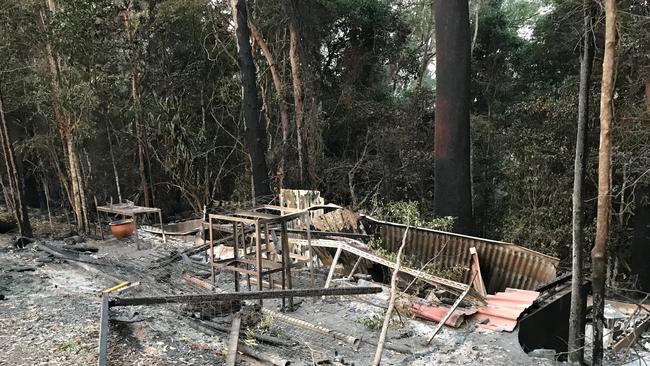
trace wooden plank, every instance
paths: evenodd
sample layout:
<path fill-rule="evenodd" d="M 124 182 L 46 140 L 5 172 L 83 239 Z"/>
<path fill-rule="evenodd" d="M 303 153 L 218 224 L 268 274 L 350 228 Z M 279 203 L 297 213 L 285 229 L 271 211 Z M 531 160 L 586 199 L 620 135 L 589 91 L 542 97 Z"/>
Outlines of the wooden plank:
<path fill-rule="evenodd" d="M 435 336 L 445 324 L 462 301 L 468 294 L 471 288 L 469 285 L 458 298 L 441 321 L 440 321 L 427 341 L 427 344 L 430 344 L 432 340 Z M 473 279 L 472 277 L 473 282 L 476 276 L 475 274 Z"/>
<path fill-rule="evenodd" d="M 98 366 L 107 366 L 108 362 L 108 356 L 107 352 L 108 348 L 109 317 L 109 298 L 108 294 L 104 293 L 101 299 L 100 318 L 99 341 L 99 345 Z"/>
<path fill-rule="evenodd" d="M 643 333 L 650 327 L 650 316 L 648 316 L 640 325 L 636 327 L 612 347 L 612 348 L 616 353 L 624 349 L 628 348 L 638 341 Z"/>
<path fill-rule="evenodd" d="M 434 276 L 422 271 L 407 267 L 400 267 L 400 272 L 406 273 L 417 278 L 434 285 L 443 286 L 449 290 L 460 293 L 470 287 L 470 292 L 469 297 L 473 303 L 484 305 L 485 301 L 483 297 L 475 291 L 471 290 L 471 286 L 461 283 L 436 276 Z M 316 240 L 312 240 L 312 246 L 315 247 L 339 248 L 339 246 L 345 251 L 390 268 L 395 269 L 395 263 L 375 255 L 356 248 L 340 240 L 335 240 L 320 239 Z M 306 241 L 302 239 L 290 239 L 295 243 L 302 245 L 306 244 Z"/>
<path fill-rule="evenodd" d="M 335 271 L 335 268 L 339 259 L 340 255 L 342 251 L 342 247 L 338 247 L 333 260 L 331 264 L 330 270 L 328 274 L 324 288 L 329 288 L 330 283 L 332 279 L 333 275 Z"/>
<path fill-rule="evenodd" d="M 279 215 L 275 215 L 266 213 L 259 212 L 247 210 L 235 210 L 234 215 L 246 217 L 250 218 L 271 219 L 275 219 L 280 217 Z"/>
<path fill-rule="evenodd" d="M 470 251 L 472 259 L 472 264 L 471 268 L 472 276 L 475 279 L 472 281 L 472 285 L 474 288 L 481 296 L 486 297 L 487 293 L 485 285 L 482 277 L 478 255 L 478 253 L 475 247 L 471 247 Z"/>
<path fill-rule="evenodd" d="M 290 289 L 292 289 L 291 264 L 290 253 L 286 222 L 282 222 L 281 227 L 282 256 L 283 258 L 282 262 L 284 270 L 282 271 L 283 275 L 283 287 Z M 293 298 L 289 296 L 289 309 L 293 311 Z M 284 306 L 284 299 L 283 297 L 283 308 Z"/>
<path fill-rule="evenodd" d="M 228 343 L 228 347 L 226 361 L 226 366 L 235 366 L 237 358 L 237 350 L 239 341 L 239 337 L 241 322 L 241 318 L 239 313 L 235 313 L 233 317 L 231 325 L 231 330 Z"/>
<path fill-rule="evenodd" d="M 252 219 L 233 216 L 228 215 L 210 214 L 209 213 L 209 218 L 211 218 L 214 220 L 243 223 L 245 224 L 254 225 L 258 222 L 258 220 Z"/>

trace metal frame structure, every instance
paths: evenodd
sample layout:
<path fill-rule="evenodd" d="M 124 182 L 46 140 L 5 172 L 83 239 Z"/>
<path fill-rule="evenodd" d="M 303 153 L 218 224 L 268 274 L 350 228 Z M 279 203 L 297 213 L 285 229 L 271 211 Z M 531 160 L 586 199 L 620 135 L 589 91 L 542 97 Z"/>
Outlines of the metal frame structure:
<path fill-rule="evenodd" d="M 235 274 L 235 292 L 240 290 L 239 273 L 246 274 L 249 291 L 251 287 L 250 275 L 256 276 L 257 288 L 261 292 L 264 288 L 264 277 L 268 276 L 269 289 L 274 289 L 273 274 L 281 272 L 281 289 L 292 289 L 291 269 L 293 265 L 289 245 L 287 225 L 293 220 L 302 219 L 306 221 L 309 253 L 308 264 L 310 269 L 312 284 L 314 280 L 313 273 L 314 253 L 311 247 L 311 235 L 310 226 L 311 218 L 309 209 L 299 209 L 269 205 L 265 205 L 249 210 L 237 210 L 228 215 L 220 214 L 208 214 L 208 222 L 211 264 L 212 280 L 216 287 L 216 280 L 215 269 L 232 270 Z M 232 224 L 233 258 L 223 261 L 215 261 L 214 250 L 214 230 L 225 231 L 224 225 L 212 225 L 219 222 Z M 277 258 L 278 230 L 280 234 L 281 259 L 279 264 Z M 254 232 L 250 247 L 247 243 L 249 229 Z M 293 298 L 289 297 L 289 309 L 293 308 Z M 240 245 L 243 246 L 243 254 L 240 258 Z M 286 306 L 285 298 L 282 298 L 283 307 Z M 273 214 L 268 212 L 277 212 Z"/>
<path fill-rule="evenodd" d="M 163 242 L 166 243 L 166 238 L 163 223 L 161 209 L 141 206 L 137 206 L 130 204 L 122 204 L 101 206 L 97 206 L 96 209 L 99 217 L 99 212 L 103 212 L 108 214 L 112 214 L 126 216 L 132 218 L 133 222 L 137 248 L 139 250 L 137 218 L 137 215 L 146 214 L 158 214 L 162 235 Z M 104 240 L 104 234 L 102 226 L 99 224 L 101 239 Z"/>

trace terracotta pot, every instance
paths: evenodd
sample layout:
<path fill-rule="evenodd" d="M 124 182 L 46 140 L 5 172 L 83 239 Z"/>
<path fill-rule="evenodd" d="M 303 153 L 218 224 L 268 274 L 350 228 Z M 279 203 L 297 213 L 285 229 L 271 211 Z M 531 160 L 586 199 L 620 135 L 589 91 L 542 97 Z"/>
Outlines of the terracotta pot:
<path fill-rule="evenodd" d="M 132 219 L 123 219 L 125 220 L 114 221 L 109 224 L 111 233 L 116 239 L 121 240 L 125 239 L 133 235 L 134 231 L 134 225 Z"/>

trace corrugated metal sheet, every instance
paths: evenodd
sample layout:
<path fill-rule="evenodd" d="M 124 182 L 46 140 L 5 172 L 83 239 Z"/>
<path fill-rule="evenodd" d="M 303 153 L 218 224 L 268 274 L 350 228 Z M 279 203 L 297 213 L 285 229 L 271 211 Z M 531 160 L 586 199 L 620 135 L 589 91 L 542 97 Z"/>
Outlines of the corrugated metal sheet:
<path fill-rule="evenodd" d="M 504 292 L 499 292 L 494 295 L 489 295 L 486 297 L 487 305 L 479 308 L 475 318 L 479 323 L 480 327 L 496 331 L 513 331 L 517 324 L 517 320 L 523 311 L 530 306 L 539 297 L 540 293 L 538 292 L 507 288 Z"/>
<path fill-rule="evenodd" d="M 475 247 L 478 253 L 483 277 L 488 293 L 494 293 L 509 288 L 532 290 L 550 281 L 556 277 L 556 270 L 560 260 L 523 247 L 508 243 L 421 228 L 409 228 L 405 253 L 424 263 L 435 257 L 433 265 L 441 269 L 459 266 L 469 267 L 471 259 L 470 248 Z M 382 245 L 388 250 L 397 252 L 407 226 L 403 225 L 376 220 L 370 217 L 362 216 L 361 220 L 367 232 L 381 236 Z M 468 270 L 462 282 L 468 283 L 471 278 Z"/>

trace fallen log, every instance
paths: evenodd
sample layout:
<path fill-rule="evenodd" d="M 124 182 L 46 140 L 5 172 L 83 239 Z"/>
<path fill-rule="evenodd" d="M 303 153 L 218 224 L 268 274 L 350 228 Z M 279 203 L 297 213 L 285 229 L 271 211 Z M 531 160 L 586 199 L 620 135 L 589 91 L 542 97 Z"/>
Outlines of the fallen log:
<path fill-rule="evenodd" d="M 111 299 L 109 304 L 111 307 L 118 306 L 153 305 L 159 304 L 182 303 L 200 303 L 218 301 L 237 301 L 280 298 L 293 297 L 343 296 L 351 295 L 376 293 L 381 292 L 381 288 L 377 287 L 353 287 L 355 288 L 307 289 L 277 290 L 273 290 L 246 292 L 228 292 L 213 294 L 181 295 L 159 296 L 132 298 L 119 298 Z"/>
<path fill-rule="evenodd" d="M 105 278 L 114 283 L 119 283 L 124 282 L 124 279 L 121 279 L 104 272 L 94 266 L 103 266 L 104 264 L 99 262 L 77 258 L 70 257 L 63 254 L 59 252 L 47 245 L 42 243 L 36 244 L 36 248 L 54 256 L 55 257 L 66 261 L 70 264 L 78 267 L 84 270 L 101 276 Z"/>
<path fill-rule="evenodd" d="M 96 253 L 100 250 L 96 247 L 87 246 L 73 245 L 66 245 L 68 244 L 61 246 L 61 248 L 67 251 L 69 251 L 77 253 L 89 252 Z"/>
<path fill-rule="evenodd" d="M 76 257 L 69 256 L 62 253 L 48 245 L 44 243 L 39 243 L 35 246 L 39 249 L 60 259 L 64 259 L 64 260 L 77 262 L 90 264 L 97 265 L 102 265 L 104 264 L 93 260 Z"/>

